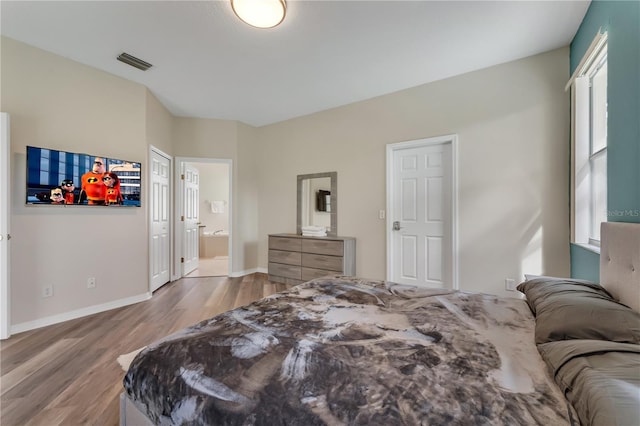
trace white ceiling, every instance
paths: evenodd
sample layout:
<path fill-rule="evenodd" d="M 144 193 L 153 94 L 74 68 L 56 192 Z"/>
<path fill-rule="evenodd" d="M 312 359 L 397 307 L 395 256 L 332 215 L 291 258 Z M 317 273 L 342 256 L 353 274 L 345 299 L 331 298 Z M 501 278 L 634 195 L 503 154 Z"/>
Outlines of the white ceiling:
<path fill-rule="evenodd" d="M 13 1 L 1 0 L 1 34 L 144 85 L 175 115 L 233 120 L 260 126 L 366 99 L 566 46 L 570 43 L 589 5 L 588 1 L 288 1 L 287 16 L 281 26 L 266 30 L 249 27 L 235 17 L 228 1 Z M 153 64 L 150 70 L 143 72 L 114 59 L 124 51 Z"/>

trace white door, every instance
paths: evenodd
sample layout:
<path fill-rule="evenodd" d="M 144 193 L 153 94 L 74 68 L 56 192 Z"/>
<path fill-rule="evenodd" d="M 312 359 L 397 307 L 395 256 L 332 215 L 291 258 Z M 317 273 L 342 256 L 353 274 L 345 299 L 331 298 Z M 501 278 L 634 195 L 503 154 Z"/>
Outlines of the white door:
<path fill-rule="evenodd" d="M 390 226 L 390 280 L 399 283 L 430 287 L 454 288 L 452 269 L 452 143 L 436 143 L 425 140 L 404 144 L 396 144 L 396 149 L 391 149 L 390 168 L 390 208 L 388 226 Z"/>
<path fill-rule="evenodd" d="M 154 291 L 166 283 L 170 281 L 171 244 L 170 231 L 170 180 L 171 160 L 152 149 L 151 154 L 151 249 L 151 259 L 150 263 L 151 271 L 151 291 Z"/>
<path fill-rule="evenodd" d="M 199 248 L 199 171 L 191 165 L 185 164 L 183 171 L 183 223 L 184 227 L 183 238 L 183 276 L 198 268 Z"/>
<path fill-rule="evenodd" d="M 10 177 L 10 153 L 9 130 L 9 118 L 7 113 L 0 113 L 0 224 L 0 339 L 5 339 L 10 337 L 9 324 L 10 326 L 10 305 L 9 300 L 10 296 L 9 285 L 9 263 L 10 215 L 10 185 L 9 181 Z"/>

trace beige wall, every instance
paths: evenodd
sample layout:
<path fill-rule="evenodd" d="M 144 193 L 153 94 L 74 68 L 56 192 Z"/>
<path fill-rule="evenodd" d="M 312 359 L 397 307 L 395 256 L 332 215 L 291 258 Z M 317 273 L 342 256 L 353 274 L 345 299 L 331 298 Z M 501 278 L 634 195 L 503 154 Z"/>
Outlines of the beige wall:
<path fill-rule="evenodd" d="M 10 113 L 12 121 L 12 174 L 14 181 L 12 212 L 12 326 L 144 295 L 148 284 L 148 189 L 143 196 L 143 208 L 111 210 L 24 206 L 25 145 L 39 145 L 57 149 L 93 153 L 147 163 L 149 143 L 175 157 L 231 159 L 234 188 L 231 196 L 233 275 L 239 275 L 267 267 L 267 233 L 296 231 L 296 175 L 337 170 L 339 193 L 339 235 L 357 237 L 357 272 L 362 277 L 385 278 L 386 249 L 384 221 L 378 219 L 378 211 L 385 208 L 385 150 L 386 144 L 454 133 L 459 135 L 459 258 L 460 284 L 463 289 L 502 293 L 504 277 L 520 278 L 522 273 L 568 274 L 567 178 L 568 152 L 568 100 L 563 88 L 568 75 L 568 49 L 563 49 L 366 101 L 257 129 L 234 121 L 173 117 L 145 87 L 2 37 L 1 110 Z M 54 284 L 54 297 L 43 299 L 40 293 L 45 284 Z M 97 289 L 86 289 L 86 278 L 96 276 Z"/>
<path fill-rule="evenodd" d="M 199 158 L 232 159 L 232 171 L 233 191 L 230 198 L 232 267 L 230 274 L 236 276 L 255 271 L 257 264 L 257 201 L 255 187 L 254 145 L 256 136 L 255 129 L 235 121 L 178 117 L 173 120 L 173 150 L 177 157 Z"/>
<path fill-rule="evenodd" d="M 11 142 L 13 189 L 12 199 L 11 282 L 11 322 L 13 326 L 147 293 L 148 283 L 147 236 L 146 201 L 143 208 L 106 209 L 81 207 L 25 206 L 25 146 L 30 145 L 121 158 L 146 164 L 147 144 L 145 133 L 145 87 L 6 38 L 2 38 L 1 89 L 1 109 L 11 115 Z M 42 286 L 53 284 L 54 293 L 52 298 L 41 298 Z M 86 289 L 87 277 L 96 277 L 96 289 Z"/>
<path fill-rule="evenodd" d="M 146 118 L 145 122 L 146 128 L 146 135 L 148 144 L 153 146 L 168 155 L 173 155 L 173 145 L 172 141 L 173 133 L 173 117 L 169 112 L 157 99 L 149 90 L 145 90 L 146 94 Z"/>
<path fill-rule="evenodd" d="M 510 295 L 504 291 L 504 278 L 521 279 L 523 273 L 567 274 L 569 266 L 567 209 L 568 149 L 568 96 L 563 89 L 568 77 L 568 48 L 547 53 L 354 104 L 279 123 L 259 129 L 258 203 L 259 207 L 259 266 L 267 266 L 267 234 L 296 231 L 296 175 L 332 171 L 338 171 L 338 234 L 357 238 L 357 275 L 371 278 L 386 279 L 386 244 L 385 221 L 378 219 L 378 211 L 385 208 L 385 148 L 387 144 L 448 134 L 458 134 L 459 250 L 459 284 L 462 289 Z"/>
<path fill-rule="evenodd" d="M 257 154 L 258 129 L 239 123 L 237 128 L 238 134 L 238 141 L 237 162 L 234 167 L 235 181 L 234 185 L 235 189 L 233 197 L 235 205 L 233 219 L 233 270 L 239 273 L 255 271 L 258 266 L 258 242 L 259 238 L 258 225 L 258 220 L 260 213 L 260 207 L 258 203 L 258 169 L 262 161 Z M 269 203 L 265 208 L 270 207 Z"/>
<path fill-rule="evenodd" d="M 236 160 L 237 150 L 237 123 L 234 121 L 193 118 L 175 117 L 173 121 L 173 147 L 174 155 L 181 157 L 187 157 L 229 159 Z"/>

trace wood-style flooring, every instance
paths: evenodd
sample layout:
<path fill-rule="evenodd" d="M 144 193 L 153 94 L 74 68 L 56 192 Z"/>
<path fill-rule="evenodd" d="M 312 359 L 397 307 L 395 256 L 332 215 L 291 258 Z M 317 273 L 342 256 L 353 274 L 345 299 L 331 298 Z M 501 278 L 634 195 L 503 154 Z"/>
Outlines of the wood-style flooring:
<path fill-rule="evenodd" d="M 212 258 L 199 258 L 198 267 L 193 271 L 185 276 L 186 278 L 201 277 L 205 277 L 228 276 L 228 264 L 229 260 L 228 256 L 217 256 Z"/>
<path fill-rule="evenodd" d="M 149 301 L 22 333 L 0 342 L 0 426 L 44 425 L 117 425 L 119 421 L 119 401 L 124 373 L 116 360 L 119 355 L 130 352 L 178 330 L 220 313 L 246 304 L 287 288 L 284 284 L 270 283 L 265 274 L 254 274 L 238 278 L 219 277 L 182 279 L 166 285 L 157 291 Z"/>

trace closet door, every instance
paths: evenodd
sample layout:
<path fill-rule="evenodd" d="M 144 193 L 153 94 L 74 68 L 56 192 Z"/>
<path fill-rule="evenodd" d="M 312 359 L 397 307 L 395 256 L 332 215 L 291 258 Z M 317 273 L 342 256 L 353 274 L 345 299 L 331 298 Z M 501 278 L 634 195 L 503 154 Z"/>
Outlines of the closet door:
<path fill-rule="evenodd" d="M 151 272 L 151 280 L 150 287 L 152 292 L 166 283 L 170 281 L 171 248 L 170 225 L 170 180 L 171 160 L 153 149 L 151 155 L 151 236 L 150 258 Z"/>

